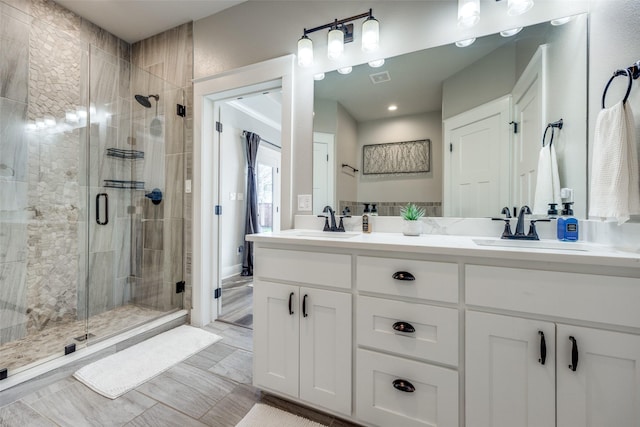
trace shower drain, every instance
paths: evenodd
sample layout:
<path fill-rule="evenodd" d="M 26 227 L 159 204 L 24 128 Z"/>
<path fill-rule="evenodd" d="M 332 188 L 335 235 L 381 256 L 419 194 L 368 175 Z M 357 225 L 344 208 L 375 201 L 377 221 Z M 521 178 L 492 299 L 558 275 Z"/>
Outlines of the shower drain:
<path fill-rule="evenodd" d="M 91 333 L 87 334 L 85 334 L 74 338 L 75 341 L 81 342 L 87 340 L 88 338 L 92 338 L 96 336 L 95 335 Z"/>

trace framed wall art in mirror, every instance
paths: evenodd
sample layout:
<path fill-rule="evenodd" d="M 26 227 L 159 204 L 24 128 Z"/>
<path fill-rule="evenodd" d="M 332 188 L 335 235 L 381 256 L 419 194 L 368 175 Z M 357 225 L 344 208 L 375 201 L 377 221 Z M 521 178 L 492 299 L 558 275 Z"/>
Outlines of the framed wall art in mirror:
<path fill-rule="evenodd" d="M 378 144 L 364 145 L 362 154 L 363 164 L 363 175 L 395 174 L 416 173 L 425 173 L 430 171 L 431 143 L 429 139 L 420 140 Z"/>

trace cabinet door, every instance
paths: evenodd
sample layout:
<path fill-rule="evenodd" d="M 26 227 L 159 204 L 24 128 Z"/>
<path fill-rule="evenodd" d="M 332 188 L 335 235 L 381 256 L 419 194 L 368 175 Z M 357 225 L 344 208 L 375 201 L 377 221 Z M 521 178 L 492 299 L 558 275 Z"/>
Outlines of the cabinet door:
<path fill-rule="evenodd" d="M 351 335 L 351 295 L 343 293 L 315 289 L 301 288 L 300 293 L 300 309 L 300 398 L 307 401 L 347 415 L 351 415 L 352 341 Z"/>
<path fill-rule="evenodd" d="M 573 326 L 558 325 L 558 365 L 557 369 L 558 391 L 558 427 L 598 426 L 635 427 L 640 426 L 640 336 Z M 573 365 L 574 341 L 577 352 L 577 364 L 575 371 L 569 365 Z"/>
<path fill-rule="evenodd" d="M 254 285 L 254 372 L 253 377 L 254 385 L 271 389 L 282 392 L 294 397 L 298 397 L 299 335 L 299 287 L 258 281 Z M 291 300 L 291 312 L 289 306 Z"/>
<path fill-rule="evenodd" d="M 555 425 L 555 362 L 554 357 L 555 327 L 554 323 L 476 312 L 467 312 L 466 321 L 466 426 L 471 427 L 495 427 L 532 426 L 549 427 Z M 546 347 L 546 359 L 542 365 L 542 338 L 544 333 L 544 340 Z"/>

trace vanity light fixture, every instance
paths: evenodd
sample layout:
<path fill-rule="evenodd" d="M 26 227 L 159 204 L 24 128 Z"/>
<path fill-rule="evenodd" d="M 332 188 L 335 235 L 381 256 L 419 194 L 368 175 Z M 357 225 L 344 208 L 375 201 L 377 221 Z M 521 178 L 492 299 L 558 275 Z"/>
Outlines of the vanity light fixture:
<path fill-rule="evenodd" d="M 458 27 L 463 28 L 469 28 L 475 25 L 479 22 L 480 18 L 480 0 L 458 0 Z"/>
<path fill-rule="evenodd" d="M 503 37 L 510 37 L 515 35 L 519 33 L 523 28 L 524 27 L 517 27 L 519 28 L 515 28 L 507 30 L 500 31 L 500 35 Z"/>
<path fill-rule="evenodd" d="M 476 38 L 469 38 L 471 39 L 459 40 L 461 41 L 456 41 L 455 44 L 458 47 L 465 47 L 469 46 L 475 42 L 476 40 Z"/>
<path fill-rule="evenodd" d="M 534 0 L 508 0 L 507 11 L 508 15 L 515 16 L 520 15 L 525 13 L 532 8 L 534 4 Z"/>
<path fill-rule="evenodd" d="M 550 21 L 551 25 L 556 26 L 560 26 L 565 24 L 572 20 L 572 17 L 570 16 L 566 17 L 560 18 L 557 19 L 554 19 Z"/>
<path fill-rule="evenodd" d="M 384 65 L 385 61 L 385 59 L 379 59 L 377 60 L 373 60 L 368 62 L 368 65 L 373 68 L 378 68 Z"/>
<path fill-rule="evenodd" d="M 352 67 L 350 66 L 345 67 L 339 68 L 337 69 L 338 73 L 339 73 L 344 75 L 349 74 L 352 72 Z"/>
<path fill-rule="evenodd" d="M 318 73 L 313 76 L 314 80 L 319 81 L 323 80 L 325 77 L 325 73 Z"/>
<path fill-rule="evenodd" d="M 372 8 L 366 13 L 339 20 L 335 19 L 333 22 L 309 29 L 303 29 L 303 35 L 298 41 L 298 64 L 302 67 L 310 67 L 313 63 L 313 41 L 306 35 L 324 29 L 330 29 L 327 38 L 327 55 L 330 60 L 335 60 L 341 57 L 344 51 L 344 44 L 353 41 L 353 25 L 351 22 L 358 19 L 366 18 L 362 26 L 362 50 L 365 52 L 373 52 L 377 50 L 379 46 L 379 22 L 372 16 Z"/>

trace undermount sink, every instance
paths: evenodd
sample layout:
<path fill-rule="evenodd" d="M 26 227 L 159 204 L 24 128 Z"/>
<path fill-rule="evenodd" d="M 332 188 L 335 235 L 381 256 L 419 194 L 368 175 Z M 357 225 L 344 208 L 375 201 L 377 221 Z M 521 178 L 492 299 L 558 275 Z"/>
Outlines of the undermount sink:
<path fill-rule="evenodd" d="M 317 231 L 310 230 L 306 231 L 298 231 L 294 233 L 295 236 L 306 237 L 322 238 L 335 239 L 346 239 L 354 237 L 359 235 L 361 233 L 353 232 L 333 232 Z"/>
<path fill-rule="evenodd" d="M 589 251 L 590 249 L 585 244 L 574 242 L 567 242 L 548 240 L 519 240 L 497 239 L 473 239 L 473 241 L 476 245 L 483 246 L 506 247 L 511 247 L 537 249 L 558 250 L 583 251 Z"/>

